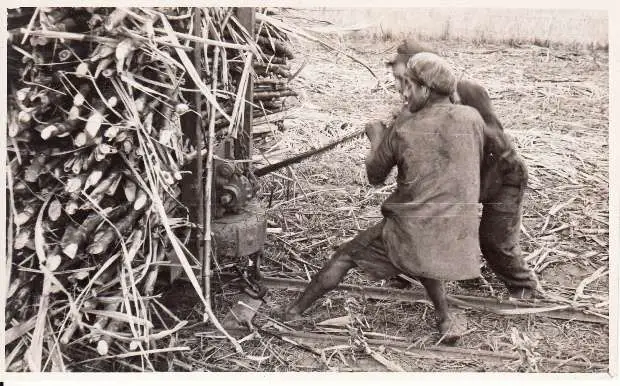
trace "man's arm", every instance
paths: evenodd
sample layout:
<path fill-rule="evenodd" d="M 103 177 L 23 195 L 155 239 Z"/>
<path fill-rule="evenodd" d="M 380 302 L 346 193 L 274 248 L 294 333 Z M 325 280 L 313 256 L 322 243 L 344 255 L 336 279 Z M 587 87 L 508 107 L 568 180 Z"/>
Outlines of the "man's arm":
<path fill-rule="evenodd" d="M 460 104 L 467 105 L 473 107 L 478 111 L 487 125 L 494 125 L 503 130 L 502 126 L 492 106 L 490 97 L 487 91 L 483 86 L 472 80 L 466 79 L 462 79 L 457 84 L 457 94 Z"/>
<path fill-rule="evenodd" d="M 372 122 L 366 126 L 366 131 L 371 143 L 371 149 L 365 161 L 367 174 L 370 184 L 374 185 L 378 185 L 383 183 L 389 174 L 391 170 L 396 164 L 396 159 L 391 139 L 391 128 L 386 128 L 382 123 Z"/>

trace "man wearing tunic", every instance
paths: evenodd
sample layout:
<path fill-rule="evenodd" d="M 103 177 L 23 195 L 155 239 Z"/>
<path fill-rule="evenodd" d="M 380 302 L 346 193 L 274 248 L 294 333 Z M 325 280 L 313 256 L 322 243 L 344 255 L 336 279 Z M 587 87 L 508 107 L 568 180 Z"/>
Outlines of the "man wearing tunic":
<path fill-rule="evenodd" d="M 456 90 L 456 79 L 448 63 L 433 53 L 421 53 L 409 58 L 402 80 L 401 92 L 407 101 L 407 107 L 388 128 L 382 125 L 367 125 L 367 134 L 371 143 L 371 149 L 366 159 L 367 176 L 371 184 L 382 184 L 395 165 L 398 171 L 397 188 L 382 205 L 383 220 L 340 247 L 322 269 L 313 278 L 303 293 L 285 312 L 285 320 L 297 318 L 318 298 L 335 287 L 351 268 L 359 267 L 376 280 L 391 278 L 401 273 L 418 278 L 424 286 L 434 305 L 443 342 L 452 344 L 466 330 L 464 316 L 456 313 L 448 307 L 443 281 L 474 279 L 480 276 L 478 232 L 479 223 L 478 212 L 480 188 L 480 171 L 483 154 L 484 121 L 473 107 L 452 104 L 449 96 Z"/>
<path fill-rule="evenodd" d="M 523 259 L 520 246 L 520 233 L 523 199 L 528 177 L 526 165 L 516 152 L 494 111 L 487 91 L 479 84 L 471 80 L 458 80 L 456 92 L 452 96 L 453 101 L 476 108 L 485 122 L 484 137 L 484 155 L 481 171 L 481 182 L 480 201 L 483 205 L 479 234 L 482 254 L 489 267 L 507 287 L 509 296 L 521 299 L 540 298 L 541 294 L 537 276 Z M 407 62 L 413 56 L 422 52 L 436 53 L 414 39 L 407 39 L 398 46 L 396 57 L 388 63 L 398 83 L 405 75 Z M 377 126 L 383 123 L 376 121 L 370 124 Z"/>

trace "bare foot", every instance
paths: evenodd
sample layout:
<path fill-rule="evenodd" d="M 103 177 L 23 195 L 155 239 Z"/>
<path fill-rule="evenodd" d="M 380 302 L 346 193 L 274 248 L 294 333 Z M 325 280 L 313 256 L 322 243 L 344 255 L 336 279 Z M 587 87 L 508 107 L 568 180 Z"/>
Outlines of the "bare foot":
<path fill-rule="evenodd" d="M 442 335 L 441 336 L 438 343 L 443 343 L 449 345 L 454 345 L 462 336 L 467 330 L 467 319 L 462 312 L 451 312 L 448 318 L 444 320 L 439 323 L 439 330 Z"/>
<path fill-rule="evenodd" d="M 540 300 L 545 298 L 542 292 L 536 289 L 526 288 L 509 288 L 509 298 L 520 300 Z"/>
<path fill-rule="evenodd" d="M 301 313 L 295 310 L 294 306 L 288 306 L 282 313 L 282 319 L 287 322 L 290 321 L 294 321 L 299 320 L 303 318 Z"/>
<path fill-rule="evenodd" d="M 408 281 L 402 278 L 398 277 L 394 277 L 387 280 L 386 285 L 386 287 L 398 289 L 406 289 L 410 287 L 411 283 Z"/>

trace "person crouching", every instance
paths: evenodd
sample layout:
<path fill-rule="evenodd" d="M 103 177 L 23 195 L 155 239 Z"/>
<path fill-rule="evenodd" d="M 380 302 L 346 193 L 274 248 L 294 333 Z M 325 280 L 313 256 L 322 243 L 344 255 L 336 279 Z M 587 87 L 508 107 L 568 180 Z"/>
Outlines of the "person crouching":
<path fill-rule="evenodd" d="M 367 125 L 366 132 L 372 146 L 366 160 L 366 168 L 369 182 L 375 185 L 382 184 L 395 165 L 398 171 L 396 189 L 382 205 L 383 220 L 359 234 L 352 240 L 340 246 L 332 257 L 313 278 L 300 297 L 285 310 L 284 320 L 297 319 L 317 299 L 337 286 L 351 268 L 359 267 L 376 280 L 392 278 L 401 273 L 418 278 L 425 288 L 438 316 L 438 327 L 444 343 L 454 343 L 466 329 L 466 319 L 448 307 L 443 281 L 474 279 L 480 276 L 479 258 L 480 252 L 478 237 L 479 217 L 480 166 L 483 155 L 483 137 L 484 121 L 473 107 L 451 104 L 449 97 L 455 90 L 456 79 L 449 65 L 437 55 L 425 52 L 413 56 L 407 63 L 406 75 L 402 81 L 401 93 L 406 98 L 408 109 L 400 114 L 389 128 L 382 125 Z"/>

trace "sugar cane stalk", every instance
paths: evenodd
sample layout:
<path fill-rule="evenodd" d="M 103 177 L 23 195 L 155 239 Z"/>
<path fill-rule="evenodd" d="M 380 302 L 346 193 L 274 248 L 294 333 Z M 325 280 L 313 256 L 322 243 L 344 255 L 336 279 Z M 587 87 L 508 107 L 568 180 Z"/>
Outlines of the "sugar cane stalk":
<path fill-rule="evenodd" d="M 97 330 L 103 330 L 109 322 L 109 318 L 105 316 L 101 315 L 96 315 L 95 322 L 92 327 L 92 334 L 90 340 L 91 342 L 98 341 L 102 334 Z M 110 303 L 105 305 L 104 310 L 106 311 L 113 312 L 118 310 L 121 304 L 120 299 L 119 301 Z"/>
<path fill-rule="evenodd" d="M 118 179 L 122 177 L 120 170 L 116 169 L 110 171 L 107 177 L 100 181 L 96 187 L 91 191 L 89 195 L 92 200 L 97 204 L 101 201 L 107 192 L 113 185 L 117 183 Z M 86 201 L 82 207 L 82 209 L 89 209 L 92 205 L 90 201 Z"/>
<path fill-rule="evenodd" d="M 73 336 L 78 329 L 84 313 L 79 313 L 79 320 L 74 318 L 72 320 L 68 327 L 66 328 L 61 336 L 60 341 L 61 344 L 66 345 L 70 342 Z M 95 300 L 90 299 L 83 302 L 82 310 L 88 310 L 95 309 L 97 304 Z"/>
<path fill-rule="evenodd" d="M 271 39 L 261 36 L 257 36 L 257 43 L 264 47 L 267 47 L 273 51 L 276 56 L 283 56 L 289 59 L 293 59 L 294 55 L 290 49 L 285 43 L 280 40 L 275 39 Z"/>
<path fill-rule="evenodd" d="M 27 182 L 33 183 L 37 181 L 38 177 L 42 174 L 44 167 L 46 159 L 46 154 L 41 154 L 32 160 L 31 164 L 26 168 L 24 175 L 24 180 Z"/>
<path fill-rule="evenodd" d="M 33 238 L 33 227 L 22 227 L 17 235 L 14 240 L 14 250 L 20 250 L 24 248 L 27 248 L 31 250 L 35 249 Z"/>
<path fill-rule="evenodd" d="M 14 223 L 18 226 L 21 226 L 26 224 L 32 220 L 38 211 L 42 204 L 42 202 L 37 199 L 33 199 L 35 200 L 30 200 L 26 202 L 21 212 L 18 212 L 14 219 Z"/>
<path fill-rule="evenodd" d="M 107 217 L 110 221 L 114 221 L 128 210 L 130 206 L 130 203 L 125 203 L 114 208 L 105 208 L 102 213 L 93 212 L 87 217 L 77 229 L 70 227 L 66 230 L 61 242 L 63 248 L 62 250 L 65 255 L 72 259 L 76 256 L 78 252 L 84 245 L 88 237 L 104 220 L 103 216 Z"/>
<path fill-rule="evenodd" d="M 98 255 L 104 253 L 111 245 L 117 235 L 114 229 L 110 226 L 107 226 L 95 234 L 91 243 L 87 249 L 87 252 L 94 255 Z M 140 210 L 132 209 L 127 215 L 115 223 L 115 227 L 121 235 L 126 234 L 131 228 L 135 222 L 144 211 L 145 207 Z"/>
<path fill-rule="evenodd" d="M 204 192 L 202 188 L 203 158 L 199 156 L 195 158 L 196 170 L 196 175 L 195 186 L 198 187 L 198 201 L 199 205 L 198 212 L 198 222 L 201 227 L 197 228 L 196 233 L 196 238 L 198 255 L 203 267 L 202 275 L 203 293 L 204 298 L 207 299 L 207 304 L 210 304 L 210 298 L 205 285 L 206 279 L 204 275 L 205 253 L 203 239 L 202 235 L 205 230 L 204 207 Z M 202 36 L 202 13 L 200 8 L 194 8 L 194 32 L 196 36 Z M 196 119 L 195 127 L 196 149 L 201 149 L 203 144 L 202 119 Z M 196 43 L 194 50 L 194 65 L 200 69 L 200 43 Z M 200 118 L 202 109 L 202 101 L 199 94 L 195 92 L 195 103 L 198 115 Z M 215 76 L 217 69 L 213 69 L 213 83 L 216 83 L 217 76 Z M 211 113 L 215 114 L 213 108 Z M 215 91 L 215 86 L 212 90 Z"/>
<path fill-rule="evenodd" d="M 101 334 L 101 339 L 97 343 L 97 352 L 103 356 L 108 354 L 111 345 L 113 341 L 112 335 L 106 334 Z M 112 334 L 117 332 L 124 327 L 124 322 L 117 319 L 111 319 L 104 330 Z"/>
<path fill-rule="evenodd" d="M 85 185 L 84 189 L 88 189 L 91 185 L 92 186 L 96 185 L 101 179 L 111 163 L 110 159 L 105 159 L 96 165 L 88 176 Z"/>
<path fill-rule="evenodd" d="M 280 98 L 290 96 L 296 96 L 297 94 L 296 92 L 289 89 L 290 90 L 272 91 L 264 91 L 256 92 L 253 97 L 253 101 L 267 100 L 276 98 Z"/>
<path fill-rule="evenodd" d="M 150 296 L 153 294 L 154 288 L 159 272 L 159 266 L 158 262 L 163 260 L 165 253 L 165 245 L 162 243 L 158 244 L 158 249 L 155 255 L 154 263 L 155 263 L 146 277 L 144 285 L 144 293 L 146 296 Z"/>

